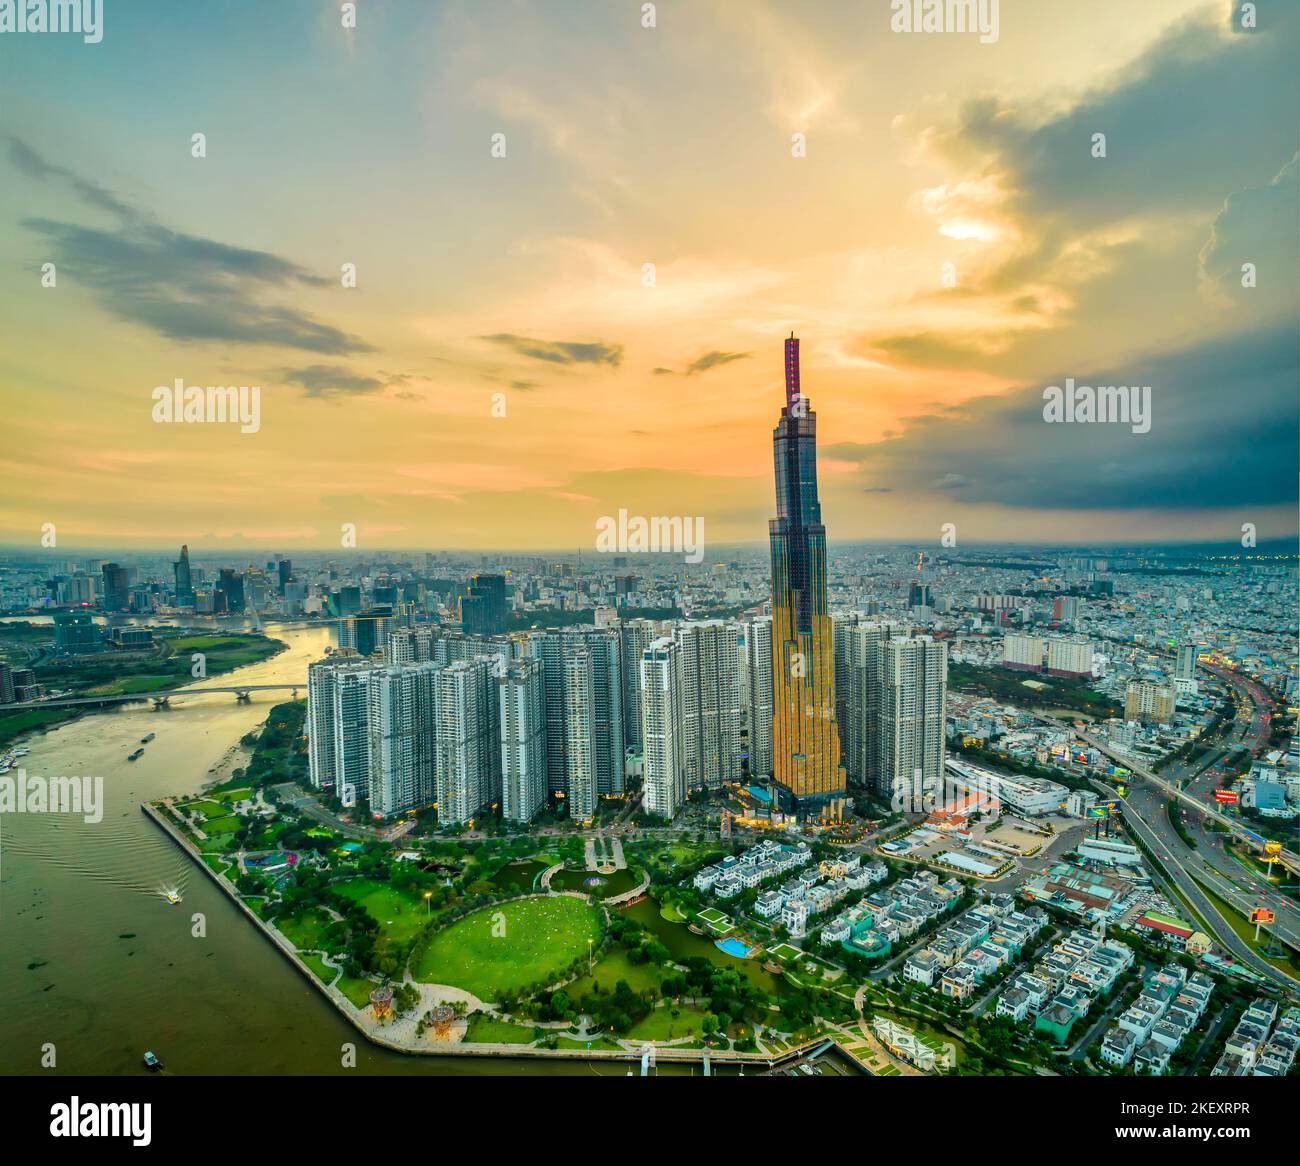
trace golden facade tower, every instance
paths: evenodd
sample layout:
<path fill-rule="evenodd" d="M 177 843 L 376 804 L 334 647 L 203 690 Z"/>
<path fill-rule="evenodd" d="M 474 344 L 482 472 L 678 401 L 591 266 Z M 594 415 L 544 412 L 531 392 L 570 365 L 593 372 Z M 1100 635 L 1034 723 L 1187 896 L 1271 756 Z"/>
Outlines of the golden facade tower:
<path fill-rule="evenodd" d="M 772 640 L 774 697 L 773 774 L 784 807 L 801 815 L 845 794 L 847 780 L 841 757 L 835 706 L 832 622 L 827 609 L 826 538 L 818 500 L 816 466 L 816 419 L 799 387 L 799 341 L 792 336 L 785 341 L 786 402 L 774 433 L 777 516 L 769 524 L 772 565 Z"/>

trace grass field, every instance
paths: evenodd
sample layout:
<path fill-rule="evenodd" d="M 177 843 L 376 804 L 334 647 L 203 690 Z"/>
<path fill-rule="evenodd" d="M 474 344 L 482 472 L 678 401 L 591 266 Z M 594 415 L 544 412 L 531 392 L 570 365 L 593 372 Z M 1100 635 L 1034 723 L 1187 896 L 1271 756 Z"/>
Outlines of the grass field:
<path fill-rule="evenodd" d="M 312 953 L 308 953 L 298 956 L 323 983 L 330 984 L 338 973 L 338 969 L 327 966 L 319 955 Z"/>
<path fill-rule="evenodd" d="M 571 999 L 578 1001 L 591 994 L 596 984 L 603 993 L 611 992 L 619 980 L 625 980 L 633 991 L 639 993 L 648 988 L 660 988 L 664 974 L 663 969 L 651 963 L 633 964 L 628 960 L 626 949 L 617 947 L 595 963 L 593 976 L 583 975 L 567 988 Z"/>
<path fill-rule="evenodd" d="M 530 1044 L 534 1039 L 532 1027 L 499 1020 L 482 1013 L 474 1013 L 469 1018 L 465 1040 L 469 1043 Z"/>
<path fill-rule="evenodd" d="M 376 982 L 366 979 L 354 978 L 344 974 L 335 986 L 340 989 L 349 1001 L 359 1009 L 369 1006 L 369 995 L 372 989 L 376 987 Z"/>
<path fill-rule="evenodd" d="M 455 985 L 489 1001 L 539 982 L 552 982 L 571 961 L 588 953 L 588 938 L 599 939 L 601 926 L 599 914 L 583 900 L 569 896 L 534 896 L 482 909 L 461 919 L 437 933 L 415 962 L 413 977 L 421 982 Z"/>
<path fill-rule="evenodd" d="M 384 934 L 399 942 L 404 942 L 414 937 L 427 924 L 426 909 L 423 901 L 395 889 L 386 883 L 369 879 L 353 879 L 336 887 L 342 894 L 360 903 L 371 917 L 379 924 Z"/>
<path fill-rule="evenodd" d="M 301 949 L 322 948 L 325 943 L 325 934 L 332 921 L 320 911 L 310 911 L 294 916 L 282 917 L 275 919 L 275 926 L 297 947 Z"/>
<path fill-rule="evenodd" d="M 649 1015 L 630 1029 L 625 1038 L 635 1040 L 666 1041 L 687 1037 L 699 1038 L 702 1034 L 703 1014 L 695 1010 L 673 1006 L 662 1006 L 651 1011 Z M 679 1012 L 676 1018 L 671 1014 L 675 1011 Z"/>

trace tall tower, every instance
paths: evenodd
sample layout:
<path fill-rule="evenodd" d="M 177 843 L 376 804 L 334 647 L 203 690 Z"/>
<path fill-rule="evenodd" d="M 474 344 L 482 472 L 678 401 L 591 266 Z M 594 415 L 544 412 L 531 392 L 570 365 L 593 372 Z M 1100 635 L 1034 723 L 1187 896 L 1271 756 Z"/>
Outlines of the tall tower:
<path fill-rule="evenodd" d="M 827 610 L 826 541 L 818 500 L 816 466 L 816 418 L 800 390 L 799 341 L 791 335 L 785 342 L 786 402 L 773 435 L 777 515 L 769 524 L 772 566 L 772 638 L 774 694 L 773 773 L 784 807 L 802 815 L 845 793 L 847 781 L 840 757 L 840 742 L 835 710 L 832 622 Z"/>

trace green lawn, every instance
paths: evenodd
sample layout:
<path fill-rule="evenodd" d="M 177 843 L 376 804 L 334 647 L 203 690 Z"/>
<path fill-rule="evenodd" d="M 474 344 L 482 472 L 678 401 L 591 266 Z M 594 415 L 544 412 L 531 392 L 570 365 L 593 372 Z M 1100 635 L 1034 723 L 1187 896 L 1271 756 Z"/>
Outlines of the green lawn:
<path fill-rule="evenodd" d="M 482 1013 L 474 1013 L 469 1018 L 465 1040 L 469 1043 L 527 1044 L 533 1043 L 533 1031 L 531 1027 L 500 1020 Z"/>
<path fill-rule="evenodd" d="M 202 830 L 204 834 L 211 836 L 233 834 L 240 829 L 242 823 L 240 818 L 234 814 L 206 820 L 198 825 L 198 829 Z"/>
<path fill-rule="evenodd" d="M 180 804 L 179 808 L 188 814 L 192 814 L 196 812 L 201 812 L 209 818 L 217 818 L 230 814 L 229 807 L 216 800 L 202 799 Z"/>
<path fill-rule="evenodd" d="M 571 961 L 588 953 L 588 938 L 599 939 L 602 924 L 598 912 L 581 899 L 569 896 L 534 896 L 480 909 L 440 931 L 414 961 L 413 977 L 421 982 L 447 984 L 465 989 L 488 1001 L 540 982 L 554 982 Z"/>
<path fill-rule="evenodd" d="M 326 965 L 322 957 L 314 953 L 303 953 L 299 957 L 323 983 L 330 984 L 338 973 L 337 969 Z"/>
<path fill-rule="evenodd" d="M 428 923 L 427 911 L 424 901 L 394 888 L 388 883 L 370 879 L 358 878 L 334 886 L 344 895 L 360 903 L 371 917 L 379 924 L 384 934 L 398 942 L 405 942 L 413 938 Z"/>
<path fill-rule="evenodd" d="M 369 995 L 372 989 L 376 987 L 376 982 L 371 980 L 354 978 L 344 974 L 335 986 L 340 989 L 349 1001 L 359 1009 L 369 1007 Z"/>
<path fill-rule="evenodd" d="M 617 946 L 597 961 L 594 967 L 594 975 L 583 975 L 567 989 L 571 999 L 577 1001 L 591 994 L 596 983 L 604 994 L 610 992 L 620 980 L 625 980 L 633 991 L 639 993 L 648 988 L 658 989 L 664 976 L 664 970 L 653 963 L 635 964 L 630 962 L 626 949 Z"/>
<path fill-rule="evenodd" d="M 688 1008 L 662 1006 L 653 1010 L 646 1018 L 635 1025 L 625 1034 L 626 1039 L 657 1041 L 666 1041 L 686 1037 L 698 1037 L 702 1035 L 703 1013 Z M 673 1018 L 672 1011 L 676 1011 L 680 1014 Z"/>
<path fill-rule="evenodd" d="M 276 918 L 275 925 L 295 946 L 301 949 L 321 948 L 325 946 L 325 933 L 333 921 L 321 911 L 309 911 L 298 915 Z"/>

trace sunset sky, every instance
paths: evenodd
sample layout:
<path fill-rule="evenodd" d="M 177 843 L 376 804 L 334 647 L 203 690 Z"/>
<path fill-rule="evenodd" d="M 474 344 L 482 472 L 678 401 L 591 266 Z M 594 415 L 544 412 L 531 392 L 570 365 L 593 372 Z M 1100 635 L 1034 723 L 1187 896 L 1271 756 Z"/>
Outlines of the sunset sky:
<path fill-rule="evenodd" d="M 773 507 L 771 432 L 783 400 L 781 338 L 802 337 L 804 389 L 818 415 L 823 513 L 831 540 L 935 537 L 945 521 L 971 541 L 1232 540 L 1252 521 L 1263 537 L 1295 534 L 1297 487 L 1297 5 L 1261 2 L 1257 31 L 1234 30 L 1227 0 L 1002 0 L 996 44 L 966 33 L 892 34 L 887 0 L 659 0 L 656 28 L 642 28 L 641 0 L 360 0 L 356 30 L 342 29 L 338 2 L 105 3 L 103 43 L 55 34 L 0 36 L 0 394 L 0 542 L 37 546 L 43 522 L 56 524 L 60 546 L 332 547 L 352 522 L 361 547 L 590 548 L 602 514 L 703 516 L 709 542 L 762 542 Z M 1152 427 L 1044 424 L 1042 390 L 1065 382 L 1152 385 Z M 154 423 L 151 392 L 179 377 L 191 385 L 261 385 L 261 429 Z M 357 288 L 341 286 L 342 264 L 357 264 Z M 193 133 L 206 134 L 207 158 L 191 157 Z M 43 263 L 56 264 L 57 287 L 41 288 Z M 1257 287 L 1240 286 L 1245 262 L 1257 264 Z M 1107 157 L 1092 157 L 1092 134 L 1106 134 Z M 806 134 L 806 157 L 792 157 L 792 134 Z"/>

